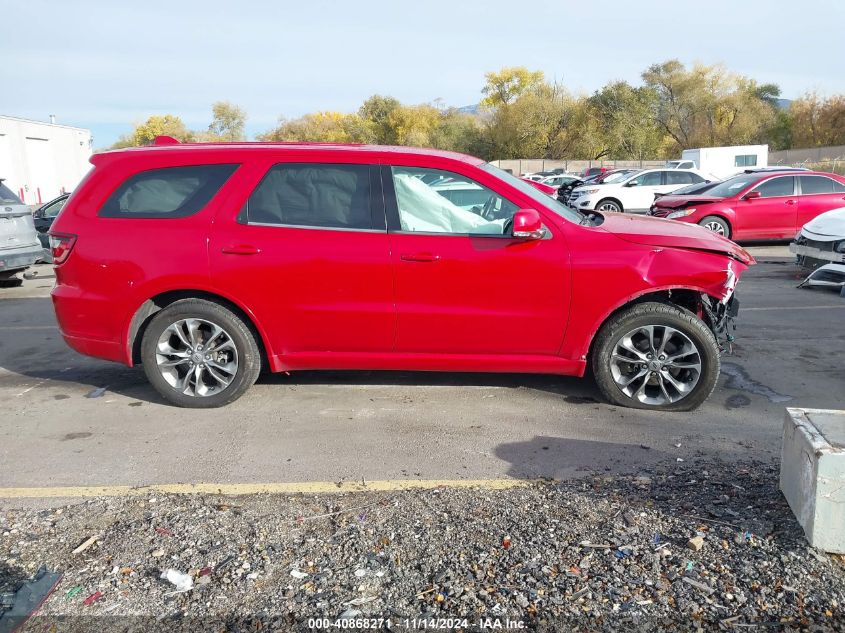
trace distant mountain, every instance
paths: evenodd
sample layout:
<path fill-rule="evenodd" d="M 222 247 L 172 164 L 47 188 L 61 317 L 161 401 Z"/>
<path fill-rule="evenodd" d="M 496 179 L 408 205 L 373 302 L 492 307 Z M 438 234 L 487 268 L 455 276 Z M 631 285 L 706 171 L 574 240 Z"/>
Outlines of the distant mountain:
<path fill-rule="evenodd" d="M 472 105 L 468 105 L 457 108 L 458 112 L 472 114 L 478 114 L 479 110 L 479 104 Z"/>
<path fill-rule="evenodd" d="M 777 106 L 781 109 L 788 109 L 790 106 L 793 100 L 780 98 L 776 100 L 777 104 Z"/>

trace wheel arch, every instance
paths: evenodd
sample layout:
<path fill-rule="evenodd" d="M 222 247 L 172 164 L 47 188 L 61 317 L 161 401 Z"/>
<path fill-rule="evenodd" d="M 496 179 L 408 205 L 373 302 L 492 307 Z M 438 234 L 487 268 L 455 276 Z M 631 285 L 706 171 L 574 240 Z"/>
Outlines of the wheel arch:
<path fill-rule="evenodd" d="M 130 321 L 126 337 L 126 345 L 127 365 L 133 366 L 141 362 L 140 346 L 145 330 L 154 316 L 163 309 L 175 302 L 184 299 L 202 299 L 225 307 L 243 319 L 256 337 L 261 353 L 262 366 L 269 367 L 273 372 L 277 369 L 269 342 L 265 333 L 249 310 L 232 299 L 215 292 L 197 289 L 186 288 L 163 291 L 143 301 L 134 313 Z"/>
<path fill-rule="evenodd" d="M 723 212 L 716 212 L 712 213 L 708 213 L 702 216 L 701 220 L 696 223 L 700 225 L 706 218 L 715 217 L 723 221 L 727 224 L 729 233 L 726 237 L 729 239 L 733 239 L 734 230 L 734 226 L 730 218 Z"/>
<path fill-rule="evenodd" d="M 707 323 L 707 317 L 703 314 L 701 306 L 701 294 L 708 294 L 703 288 L 675 287 L 662 289 L 652 289 L 633 296 L 629 297 L 614 307 L 601 318 L 592 333 L 583 357 L 588 365 L 592 357 L 595 342 L 602 327 L 618 313 L 640 303 L 653 302 L 663 303 L 675 306 L 690 312 Z M 708 323 L 708 328 L 713 326 Z"/>

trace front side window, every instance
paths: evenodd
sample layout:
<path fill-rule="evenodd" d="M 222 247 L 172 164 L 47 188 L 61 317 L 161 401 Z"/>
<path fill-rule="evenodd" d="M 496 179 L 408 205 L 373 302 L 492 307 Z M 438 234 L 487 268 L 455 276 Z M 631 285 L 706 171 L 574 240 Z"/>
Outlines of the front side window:
<path fill-rule="evenodd" d="M 440 170 L 416 167 L 392 167 L 392 177 L 398 210 L 401 231 L 410 232 L 458 234 L 505 235 L 505 224 L 512 218 L 518 206 L 498 194 L 464 176 Z M 453 202 L 452 192 L 459 186 L 466 194 Z M 466 201 L 467 205 L 456 204 Z"/>
<path fill-rule="evenodd" d="M 781 177 L 773 178 L 762 183 L 753 190 L 759 191 L 762 198 L 767 198 L 787 196 L 792 196 L 794 192 L 794 178 L 791 176 L 785 176 Z"/>
<path fill-rule="evenodd" d="M 834 185 L 839 184 L 829 178 L 821 176 L 799 176 L 801 187 L 802 195 L 823 194 L 830 194 L 836 191 Z"/>
<path fill-rule="evenodd" d="M 101 217 L 149 218 L 175 218 L 189 216 L 201 210 L 219 190 L 239 165 L 227 164 L 208 165 L 163 168 L 138 173 L 126 180 L 108 199 L 98 212 Z"/>
<path fill-rule="evenodd" d="M 636 183 L 636 186 L 660 186 L 662 183 L 662 176 L 661 172 L 649 172 L 640 175 L 630 181 L 632 183 Z"/>
<path fill-rule="evenodd" d="M 272 167 L 250 196 L 245 208 L 247 221 L 252 223 L 327 228 L 358 229 L 373 229 L 370 201 L 370 166 L 353 164 L 283 163 Z"/>

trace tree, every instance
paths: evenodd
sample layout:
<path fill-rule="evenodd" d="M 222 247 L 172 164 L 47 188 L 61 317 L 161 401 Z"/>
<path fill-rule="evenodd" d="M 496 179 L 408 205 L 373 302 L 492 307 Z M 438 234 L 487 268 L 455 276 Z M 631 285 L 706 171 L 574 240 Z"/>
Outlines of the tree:
<path fill-rule="evenodd" d="M 655 109 L 658 97 L 653 89 L 645 87 L 633 87 L 622 80 L 607 85 L 590 98 L 589 106 L 596 121 L 596 126 L 607 144 L 609 158 L 642 160 L 652 158 L 658 155 L 663 139 L 663 133 L 652 121 L 650 115 Z"/>
<path fill-rule="evenodd" d="M 314 142 L 343 143 L 360 143 L 373 142 L 372 130 L 359 115 L 328 111 L 309 114 L 294 120 L 280 120 L 279 126 L 258 137 L 261 141 L 291 141 Z"/>
<path fill-rule="evenodd" d="M 163 116 L 155 115 L 150 117 L 143 123 L 136 125 L 134 130 L 129 134 L 121 137 L 111 148 L 116 148 L 148 145 L 152 144 L 157 136 L 171 136 L 183 142 L 189 142 L 195 140 L 195 136 L 178 116 L 168 114 Z"/>
<path fill-rule="evenodd" d="M 792 122 L 792 146 L 797 147 L 808 147 L 845 144 L 845 95 L 837 95 L 827 98 L 822 97 L 813 91 L 792 102 L 789 111 Z"/>
<path fill-rule="evenodd" d="M 208 131 L 213 140 L 232 141 L 241 141 L 246 139 L 245 130 L 246 114 L 243 109 L 229 102 L 223 101 L 217 101 L 212 106 L 213 119 L 208 128 Z"/>
<path fill-rule="evenodd" d="M 392 145 L 396 144 L 396 139 L 395 132 L 389 121 L 390 114 L 401 106 L 400 102 L 393 97 L 377 95 L 373 95 L 366 100 L 359 109 L 358 114 L 361 118 L 368 122 L 373 129 L 374 141 L 379 144 Z"/>
<path fill-rule="evenodd" d="M 481 101 L 481 105 L 486 107 L 495 108 L 508 105 L 523 94 L 543 83 L 544 75 L 542 71 L 531 71 L 524 67 L 505 67 L 498 71 L 485 73 L 486 83 L 482 90 L 484 97 Z"/>

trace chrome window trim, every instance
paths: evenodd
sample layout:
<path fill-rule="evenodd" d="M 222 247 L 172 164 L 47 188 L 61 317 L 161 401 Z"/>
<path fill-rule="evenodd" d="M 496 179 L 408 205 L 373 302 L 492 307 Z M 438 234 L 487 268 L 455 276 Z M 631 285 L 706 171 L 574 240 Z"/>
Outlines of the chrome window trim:
<path fill-rule="evenodd" d="M 387 229 L 368 229 L 341 227 L 333 227 L 309 225 L 287 224 L 275 223 L 249 222 L 244 223 L 245 226 L 256 226 L 276 228 L 285 228 L 313 230 L 334 231 L 365 233 L 387 233 Z"/>

